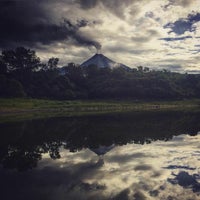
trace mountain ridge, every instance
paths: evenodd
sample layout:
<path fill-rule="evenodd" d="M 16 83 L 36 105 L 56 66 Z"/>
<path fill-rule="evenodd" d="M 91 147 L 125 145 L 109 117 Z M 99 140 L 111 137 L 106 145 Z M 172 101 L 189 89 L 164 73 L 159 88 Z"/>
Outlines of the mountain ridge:
<path fill-rule="evenodd" d="M 131 69 L 129 67 L 123 64 L 119 63 L 116 62 L 110 59 L 102 54 L 96 53 L 96 54 L 92 56 L 92 57 L 85 61 L 79 66 L 84 67 L 91 65 L 95 65 L 99 67 L 100 68 L 104 68 L 108 67 L 108 68 L 112 69 L 120 67 L 127 69 Z"/>

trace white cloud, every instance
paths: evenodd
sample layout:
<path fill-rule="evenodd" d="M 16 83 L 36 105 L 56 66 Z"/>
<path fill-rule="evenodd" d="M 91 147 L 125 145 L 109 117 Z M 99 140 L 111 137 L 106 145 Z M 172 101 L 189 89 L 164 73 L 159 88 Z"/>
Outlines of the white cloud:
<path fill-rule="evenodd" d="M 54 4 L 53 15 L 57 22 L 63 18 L 67 18 L 75 22 L 76 20 L 85 19 L 89 21 L 101 21 L 101 23 L 93 26 L 89 26 L 81 28 L 80 31 L 83 35 L 86 35 L 102 44 L 102 53 L 118 62 L 120 62 L 132 67 L 136 67 L 137 65 L 152 66 L 154 69 L 160 66 L 175 66 L 180 65 L 183 71 L 191 68 L 197 70 L 198 69 L 198 60 L 193 59 L 194 53 L 197 48 L 195 45 L 200 43 L 200 39 L 195 37 L 200 35 L 199 23 L 195 23 L 197 27 L 195 32 L 185 32 L 183 36 L 190 36 L 193 38 L 179 41 L 163 41 L 159 38 L 169 38 L 177 37 L 175 33 L 168 33 L 170 29 L 164 29 L 163 26 L 170 22 L 174 22 L 181 18 L 186 18 L 188 14 L 197 11 L 199 7 L 199 1 L 195 0 L 191 1 L 186 0 L 168 1 L 149 0 L 147 1 L 127 1 L 123 4 L 118 1 L 116 3 L 121 6 L 115 10 L 116 6 L 115 1 L 107 2 L 107 3 L 103 1 L 92 8 L 82 9 L 79 3 L 73 3 L 74 1 L 66 6 L 64 0 Z M 76 46 L 67 41 L 63 41 L 62 44 L 55 44 L 48 47 L 46 51 L 40 51 L 39 54 L 44 60 L 53 55 L 60 58 L 60 63 L 62 64 L 70 62 L 81 63 L 95 53 L 95 49 L 86 47 Z M 168 62 L 170 58 L 172 62 Z"/>

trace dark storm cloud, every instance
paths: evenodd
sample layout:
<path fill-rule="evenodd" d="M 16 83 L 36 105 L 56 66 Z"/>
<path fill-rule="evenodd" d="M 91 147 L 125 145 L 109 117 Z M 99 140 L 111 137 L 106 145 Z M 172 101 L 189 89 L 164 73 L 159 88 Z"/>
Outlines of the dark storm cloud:
<path fill-rule="evenodd" d="M 171 41 L 178 41 L 188 39 L 193 37 L 190 36 L 184 36 L 186 37 L 181 37 L 169 38 L 171 37 L 165 38 L 161 38 L 158 40 L 163 40 L 168 42 Z"/>
<path fill-rule="evenodd" d="M 3 48 L 21 45 L 25 45 L 33 47 L 39 43 L 46 44 L 50 44 L 57 41 L 63 41 L 68 40 L 73 41 L 74 45 L 89 46 L 95 46 L 98 50 L 102 46 L 96 41 L 81 34 L 80 29 L 84 27 L 94 25 L 98 23 L 95 21 L 89 22 L 85 19 L 72 23 L 70 19 L 66 19 L 61 22 L 53 22 L 51 14 L 52 14 L 51 9 L 55 2 L 54 0 L 37 1 L 39 0 L 25 1 L 14 0 L 12 1 L 5 0 L 0 2 L 0 24 L 1 28 L 0 35 L 0 47 Z M 67 4 L 68 1 L 65 1 L 67 7 Z"/>
<path fill-rule="evenodd" d="M 169 23 L 164 26 L 164 28 L 168 28 L 172 30 L 170 31 L 168 32 L 171 33 L 173 32 L 177 34 L 177 35 L 181 35 L 185 33 L 186 31 L 193 32 L 196 30 L 195 22 L 196 23 L 200 21 L 200 13 L 191 13 L 193 14 L 189 14 L 187 18 L 181 19 L 178 20 L 172 23 Z"/>
<path fill-rule="evenodd" d="M 88 38 L 88 37 L 81 34 L 80 34 L 79 30 L 82 26 L 83 27 L 89 26 L 90 23 L 88 21 L 84 20 L 78 21 L 77 24 L 73 25 L 70 21 L 66 20 L 65 20 L 63 24 L 64 29 L 64 33 L 65 33 L 74 40 L 74 43 L 78 45 L 87 46 L 94 46 L 97 50 L 101 49 L 101 44 L 99 42 L 95 41 L 92 40 Z M 94 21 L 93 23 L 95 23 Z"/>

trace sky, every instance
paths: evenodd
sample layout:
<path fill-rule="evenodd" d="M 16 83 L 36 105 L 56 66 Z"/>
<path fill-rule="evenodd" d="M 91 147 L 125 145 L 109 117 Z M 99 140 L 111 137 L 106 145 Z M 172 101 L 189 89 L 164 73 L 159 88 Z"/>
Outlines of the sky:
<path fill-rule="evenodd" d="M 0 48 L 1 50 L 14 48 L 18 46 L 23 46 L 35 50 L 42 61 L 46 61 L 51 57 L 59 57 L 60 66 L 66 65 L 71 62 L 80 64 L 92 56 L 98 51 L 116 62 L 122 63 L 130 67 L 144 66 L 153 69 L 165 69 L 178 72 L 199 73 L 200 71 L 199 61 L 200 45 L 200 0 L 95 0 L 0 0 Z"/>

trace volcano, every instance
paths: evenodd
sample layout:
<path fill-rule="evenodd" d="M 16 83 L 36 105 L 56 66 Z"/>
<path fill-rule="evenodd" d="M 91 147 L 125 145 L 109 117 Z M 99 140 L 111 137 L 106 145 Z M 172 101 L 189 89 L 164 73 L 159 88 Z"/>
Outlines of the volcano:
<path fill-rule="evenodd" d="M 79 66 L 84 67 L 91 65 L 95 65 L 100 68 L 107 68 L 107 67 L 111 69 L 119 67 L 121 67 L 125 69 L 130 69 L 129 67 L 120 63 L 118 63 L 108 58 L 102 54 L 96 54 L 84 62 Z"/>

